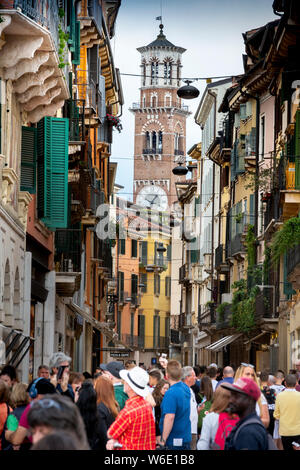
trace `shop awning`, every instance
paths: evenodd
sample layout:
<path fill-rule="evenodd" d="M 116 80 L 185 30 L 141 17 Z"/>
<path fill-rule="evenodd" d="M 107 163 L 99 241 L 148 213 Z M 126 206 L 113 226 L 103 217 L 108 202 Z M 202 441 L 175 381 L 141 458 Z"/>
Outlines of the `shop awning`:
<path fill-rule="evenodd" d="M 213 351 L 220 351 L 222 348 L 235 341 L 242 336 L 242 332 L 238 334 L 230 335 L 222 338 L 214 343 L 211 344 L 205 348 L 205 349 Z"/>
<path fill-rule="evenodd" d="M 1 340 L 1 358 L 1 362 L 6 364 L 11 365 L 17 368 L 24 358 L 29 350 L 30 347 L 35 340 L 35 339 L 29 336 L 23 334 L 22 332 L 3 325 L 1 326 L 7 334 L 3 333 L 3 340 Z M 11 357 L 9 357 L 11 353 Z"/>
<path fill-rule="evenodd" d="M 266 331 L 262 331 L 261 333 L 250 339 L 244 342 L 245 345 L 250 343 L 263 336 L 269 333 L 270 335 L 270 332 Z"/>
<path fill-rule="evenodd" d="M 131 349 L 128 345 L 119 340 L 118 335 L 114 330 L 112 330 L 108 323 L 104 322 L 100 322 L 90 316 L 90 315 L 77 305 L 71 300 L 69 304 L 67 304 L 76 314 L 81 316 L 85 321 L 89 323 L 96 329 L 106 336 L 109 340 L 110 341 L 112 341 L 117 344 L 125 347 Z"/>

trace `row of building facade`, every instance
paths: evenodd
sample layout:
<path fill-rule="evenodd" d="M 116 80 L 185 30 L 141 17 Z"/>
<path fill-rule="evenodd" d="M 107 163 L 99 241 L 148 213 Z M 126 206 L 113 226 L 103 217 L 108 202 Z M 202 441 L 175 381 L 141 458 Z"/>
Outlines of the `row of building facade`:
<path fill-rule="evenodd" d="M 119 70 L 115 67 L 111 44 L 121 0 L 61 0 L 57 1 L 41 0 L 33 1 L 8 0 L 0 2 L 0 109 L 1 113 L 0 186 L 0 313 L 1 364 L 9 363 L 17 368 L 21 379 L 26 382 L 35 375 L 39 364 L 47 364 L 54 351 L 63 351 L 72 357 L 72 369 L 93 371 L 99 363 L 102 349 L 115 336 L 107 321 L 108 291 L 112 268 L 112 258 L 109 240 L 100 240 L 96 233 L 98 205 L 108 202 L 113 191 L 116 168 L 110 161 L 111 147 L 114 133 L 121 130 L 123 96 Z"/>
<path fill-rule="evenodd" d="M 297 231 L 300 224 L 299 148 L 300 124 L 299 97 L 299 69 L 300 11 L 296 1 L 273 1 L 273 9 L 278 19 L 243 34 L 245 49 L 243 57 L 244 73 L 239 76 L 208 83 L 193 119 L 202 131 L 202 141 L 195 144 L 187 153 L 195 166 L 191 179 L 175 185 L 184 216 L 183 255 L 179 278 L 181 289 L 181 358 L 187 364 L 207 364 L 214 362 L 221 366 L 228 364 L 239 365 L 241 361 L 253 364 L 260 370 L 293 369 L 299 354 L 300 325 L 299 294 L 299 238 Z"/>

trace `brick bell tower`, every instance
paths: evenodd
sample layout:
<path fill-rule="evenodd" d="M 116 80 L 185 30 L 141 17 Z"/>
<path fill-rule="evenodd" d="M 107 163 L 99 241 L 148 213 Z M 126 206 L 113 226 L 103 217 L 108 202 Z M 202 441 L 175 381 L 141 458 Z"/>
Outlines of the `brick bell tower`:
<path fill-rule="evenodd" d="M 134 176 L 133 189 L 133 201 L 138 205 L 156 210 L 168 211 L 174 209 L 173 205 L 176 200 L 175 182 L 184 180 L 183 178 L 173 175 L 172 170 L 180 161 L 185 162 L 186 144 L 186 119 L 189 114 L 188 107 L 183 105 L 176 92 L 181 85 L 182 54 L 187 50 L 176 46 L 167 40 L 163 32 L 164 27 L 161 23 L 159 36 L 149 45 L 137 48 L 141 55 L 141 78 L 140 99 L 139 103 L 134 103 L 130 110 L 135 114 Z"/>

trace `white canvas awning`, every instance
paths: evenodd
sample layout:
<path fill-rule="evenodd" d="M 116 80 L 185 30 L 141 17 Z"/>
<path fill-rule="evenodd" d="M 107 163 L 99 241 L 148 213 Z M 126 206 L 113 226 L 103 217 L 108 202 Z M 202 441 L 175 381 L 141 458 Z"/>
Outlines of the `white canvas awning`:
<path fill-rule="evenodd" d="M 205 349 L 213 351 L 219 351 L 224 347 L 229 344 L 235 341 L 242 336 L 242 333 L 238 333 L 240 334 L 237 334 L 226 336 L 215 342 L 206 347 Z"/>

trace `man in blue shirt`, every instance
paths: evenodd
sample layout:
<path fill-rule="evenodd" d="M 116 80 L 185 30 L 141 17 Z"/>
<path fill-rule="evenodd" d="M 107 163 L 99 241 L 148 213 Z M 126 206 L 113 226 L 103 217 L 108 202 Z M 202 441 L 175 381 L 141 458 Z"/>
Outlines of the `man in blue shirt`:
<path fill-rule="evenodd" d="M 161 439 L 160 444 L 171 450 L 190 450 L 191 440 L 190 402 L 191 396 L 190 388 L 184 383 L 181 381 L 182 375 L 182 368 L 179 362 L 174 360 L 168 362 L 166 370 L 166 378 L 170 384 L 170 388 L 165 394 L 161 406 L 161 418 L 160 423 Z"/>
<path fill-rule="evenodd" d="M 223 377 L 221 381 L 219 381 L 216 387 L 217 388 L 220 384 L 225 383 L 233 384 L 234 380 L 234 371 L 232 367 L 228 366 L 225 366 L 223 370 Z"/>

